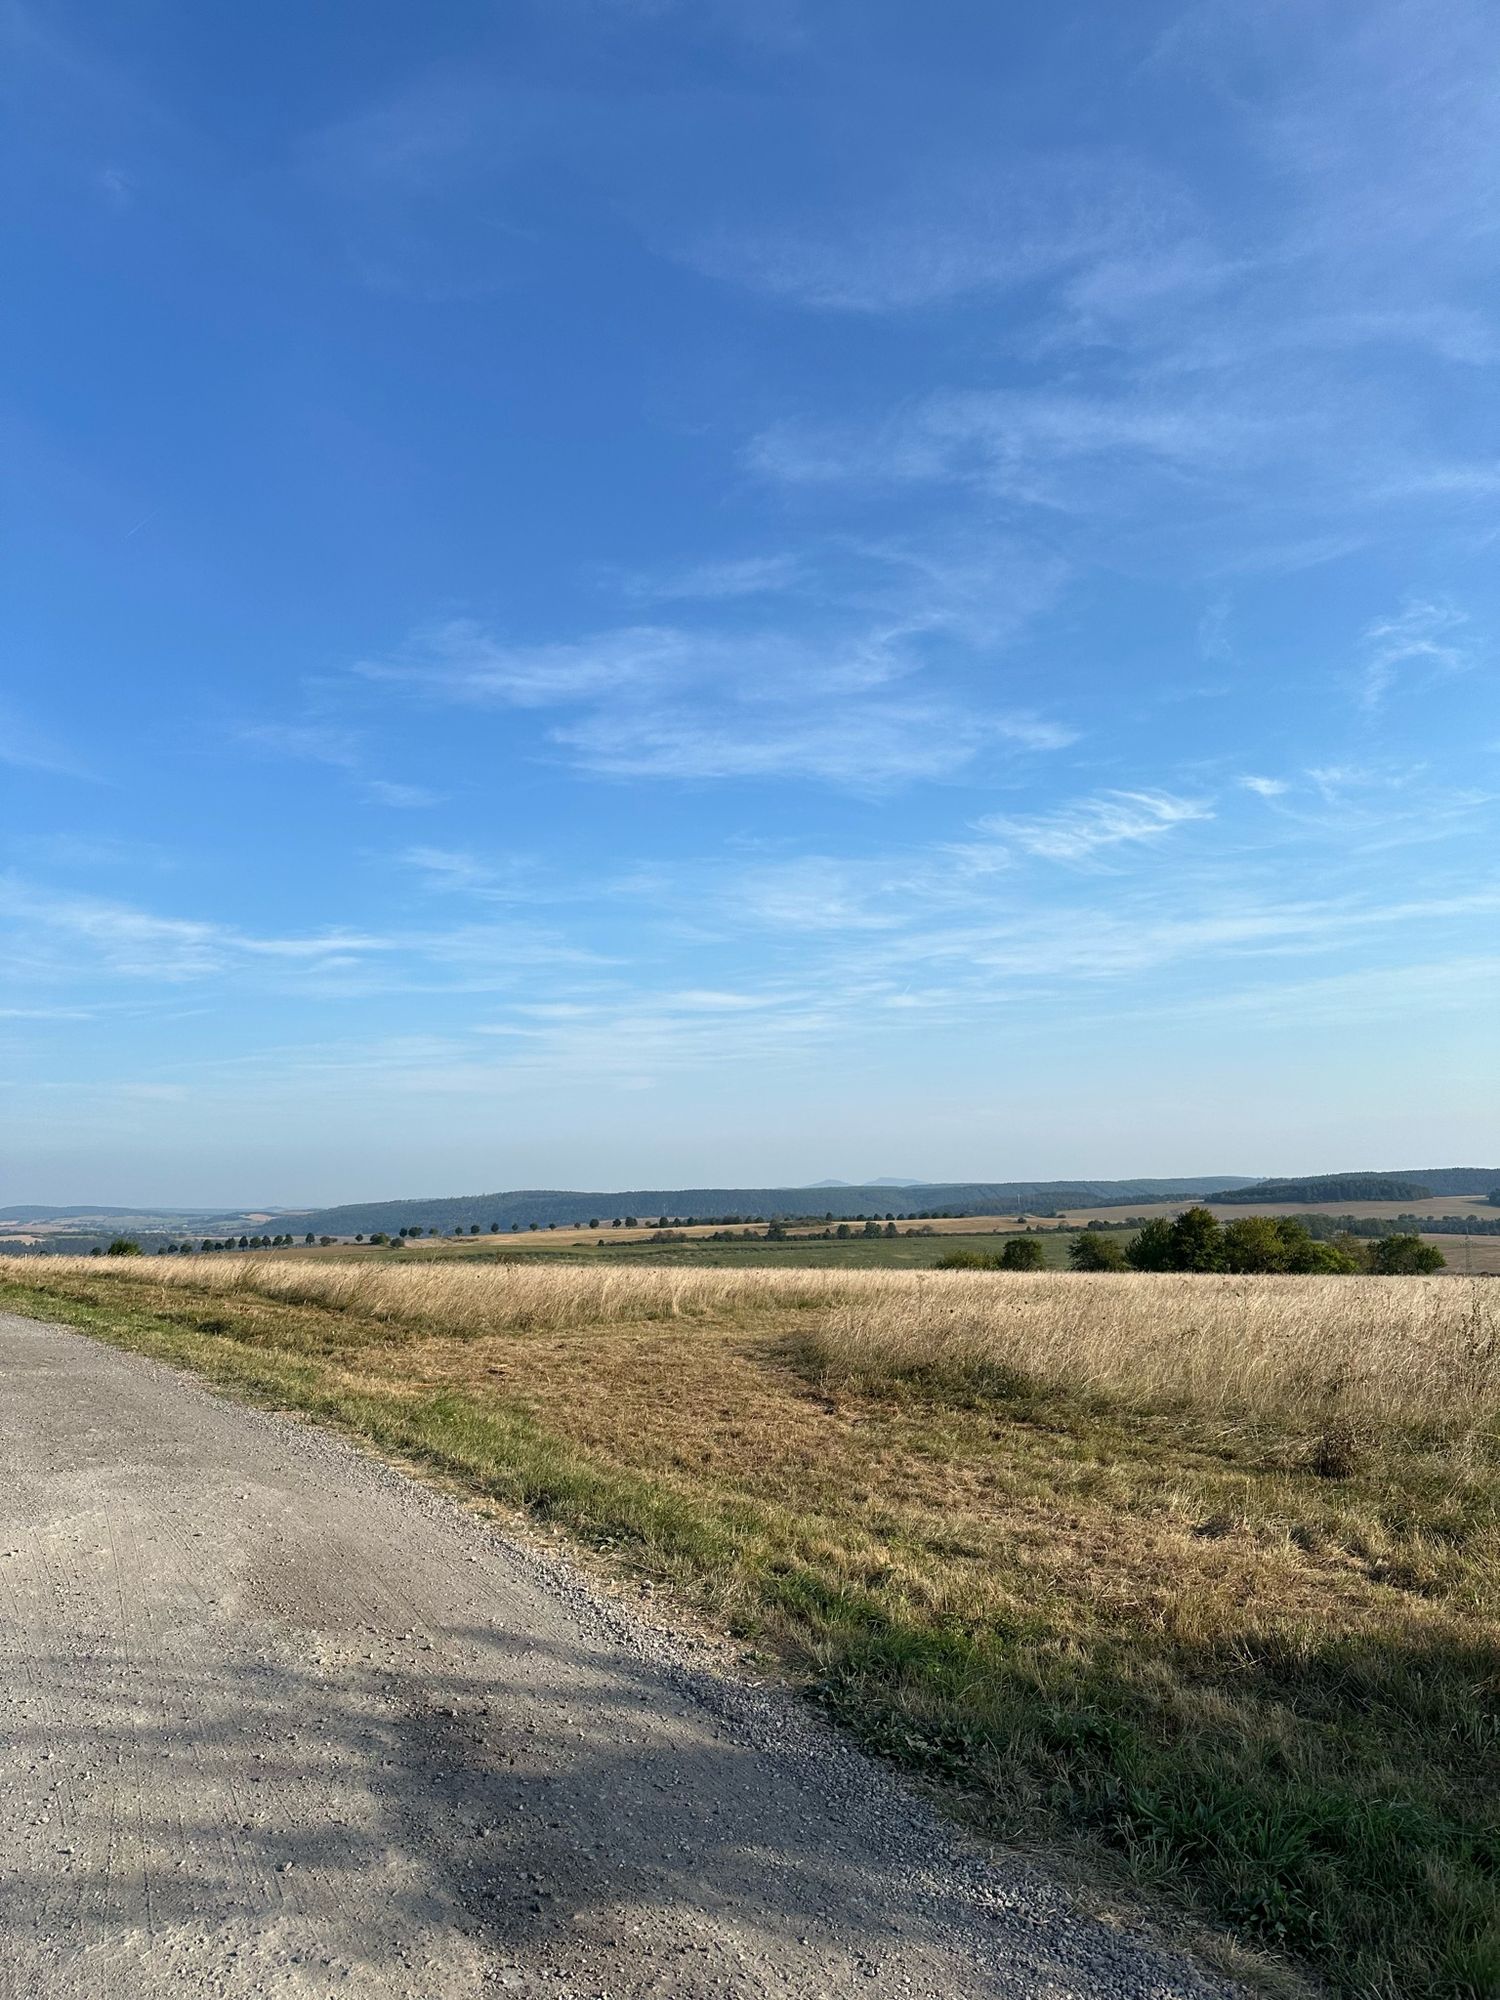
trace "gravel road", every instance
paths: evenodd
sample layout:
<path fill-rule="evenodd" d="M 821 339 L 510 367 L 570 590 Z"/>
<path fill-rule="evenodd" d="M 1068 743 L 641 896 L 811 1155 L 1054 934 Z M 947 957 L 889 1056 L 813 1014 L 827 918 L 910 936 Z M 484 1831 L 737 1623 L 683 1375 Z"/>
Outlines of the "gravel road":
<path fill-rule="evenodd" d="M 966 2000 L 971 1996 L 1208 1996 L 1216 1989 L 1135 1934 L 1079 1916 L 1037 1873 L 972 1852 L 913 1795 L 784 1696 L 740 1684 L 702 1654 L 601 1598 L 564 1564 L 529 1553 L 449 1502 L 323 1434 L 222 1401 L 189 1379 L 66 1330 L 0 1314 L 0 1992 L 9 2000 L 183 2000 L 260 1995 L 460 2000 L 502 1992 L 613 2000 L 890 1995 Z"/>

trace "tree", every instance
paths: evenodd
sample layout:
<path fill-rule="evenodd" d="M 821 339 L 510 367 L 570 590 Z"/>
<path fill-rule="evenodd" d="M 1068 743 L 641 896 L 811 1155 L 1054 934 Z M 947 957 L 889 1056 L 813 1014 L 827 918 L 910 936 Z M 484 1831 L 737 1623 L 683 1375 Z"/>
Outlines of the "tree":
<path fill-rule="evenodd" d="M 1188 1208 L 1173 1222 L 1172 1233 L 1176 1257 L 1175 1268 L 1185 1272 L 1209 1272 L 1224 1269 L 1223 1231 L 1212 1210 L 1200 1205 Z"/>
<path fill-rule="evenodd" d="M 1284 1216 L 1275 1219 L 1275 1228 L 1284 1250 L 1284 1260 L 1280 1268 L 1291 1274 L 1351 1274 L 1366 1268 L 1366 1253 L 1356 1237 L 1342 1235 L 1330 1241 L 1315 1239 L 1303 1221 L 1296 1217 Z"/>
<path fill-rule="evenodd" d="M 1221 1245 L 1224 1268 L 1233 1273 L 1268 1273 L 1283 1272 L 1292 1268 L 1292 1259 L 1300 1248 L 1293 1235 L 1282 1233 L 1275 1218 L 1257 1215 L 1237 1218 L 1224 1226 Z M 1304 1241 L 1311 1242 L 1304 1231 L 1300 1231 Z"/>
<path fill-rule="evenodd" d="M 1042 1244 L 1036 1237 L 1028 1235 L 1017 1235 L 1007 1242 L 999 1260 L 1000 1269 L 1016 1271 L 1034 1271 L 1044 1267 L 1045 1256 Z"/>
<path fill-rule="evenodd" d="M 118 1237 L 111 1241 L 105 1254 L 119 1257 L 138 1256 L 143 1254 L 139 1243 L 130 1238 Z"/>
<path fill-rule="evenodd" d="M 1419 1235 L 1397 1233 L 1378 1238 L 1372 1247 L 1371 1268 L 1377 1275 L 1417 1275 L 1433 1273 L 1444 1268 L 1447 1261 L 1438 1246 L 1426 1243 Z"/>
<path fill-rule="evenodd" d="M 1086 1231 L 1074 1236 L 1069 1246 L 1069 1262 L 1074 1271 L 1088 1272 L 1121 1271 L 1126 1268 L 1126 1255 L 1117 1237 Z"/>
<path fill-rule="evenodd" d="M 1154 1272 L 1169 1271 L 1177 1268 L 1175 1260 L 1176 1248 L 1173 1235 L 1173 1224 L 1167 1217 L 1151 1218 L 1127 1245 L 1124 1254 L 1128 1265 L 1137 1271 Z"/>
<path fill-rule="evenodd" d="M 1296 1274 L 1355 1274 L 1367 1268 L 1365 1254 L 1357 1239 L 1345 1241 L 1322 1241 L 1309 1238 L 1306 1247 L 1287 1268 Z"/>

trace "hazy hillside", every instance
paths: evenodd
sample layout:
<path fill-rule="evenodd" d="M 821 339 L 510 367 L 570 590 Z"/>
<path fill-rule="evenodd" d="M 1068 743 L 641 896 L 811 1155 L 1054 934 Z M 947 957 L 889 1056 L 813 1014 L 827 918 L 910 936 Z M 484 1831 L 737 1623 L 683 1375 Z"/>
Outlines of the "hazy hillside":
<path fill-rule="evenodd" d="M 0 1224 L 25 1224 L 31 1222 L 54 1222 L 75 1220 L 104 1223 L 114 1221 L 129 1222 L 183 1219 L 190 1220 L 215 1213 L 207 1209 L 134 1208 L 115 1205 L 13 1204 L 0 1207 Z"/>
<path fill-rule="evenodd" d="M 1042 1211 L 1073 1206 L 1155 1201 L 1200 1195 L 1214 1187 L 1239 1184 L 1237 1177 L 1205 1176 L 1170 1180 L 971 1183 L 938 1183 L 898 1189 L 887 1185 L 745 1188 L 720 1187 L 605 1191 L 527 1190 L 465 1196 L 376 1201 L 277 1215 L 282 1228 L 333 1236 L 414 1227 L 442 1230 L 558 1224 L 635 1217 L 758 1220 L 778 1216 L 852 1218 L 862 1214 L 896 1212 L 968 1213 Z"/>
<path fill-rule="evenodd" d="M 1445 1168 L 1412 1170 L 1401 1176 L 1424 1184 L 1435 1196 L 1456 1195 L 1484 1195 L 1500 1181 L 1500 1168 L 1451 1167 Z"/>
<path fill-rule="evenodd" d="M 1281 1202 L 1304 1203 L 1419 1200 L 1434 1196 L 1485 1195 L 1495 1185 L 1500 1169 L 1478 1167 L 1382 1171 L 1353 1170 L 1342 1173 L 1269 1179 L 1248 1183 L 1228 1181 L 1212 1197 L 1227 1202 Z"/>
<path fill-rule="evenodd" d="M 1181 1199 L 1278 1202 L 1416 1200 L 1426 1190 L 1435 1195 L 1486 1195 L 1500 1184 L 1500 1166 L 1258 1179 L 1231 1175 L 973 1183 L 824 1183 L 791 1187 L 704 1187 L 602 1191 L 514 1190 L 468 1195 L 388 1199 L 301 1210 L 265 1207 L 235 1211 L 136 1209 L 115 1205 L 15 1204 L 0 1211 L 0 1230 L 50 1224 L 46 1239 L 55 1248 L 65 1247 L 56 1225 L 76 1224 L 80 1244 L 92 1241 L 96 1232 L 119 1228 L 140 1237 L 225 1236 L 267 1227 L 320 1235 L 347 1236 L 415 1227 L 442 1231 L 563 1225 L 626 1217 L 713 1220 L 904 1214 L 1043 1213 L 1075 1207 L 1121 1207 Z"/>
<path fill-rule="evenodd" d="M 1249 1185 L 1218 1190 L 1212 1199 L 1232 1203 L 1303 1203 L 1420 1201 L 1427 1199 L 1436 1192 L 1428 1182 L 1403 1177 L 1371 1173 L 1349 1173 L 1261 1181 Z"/>

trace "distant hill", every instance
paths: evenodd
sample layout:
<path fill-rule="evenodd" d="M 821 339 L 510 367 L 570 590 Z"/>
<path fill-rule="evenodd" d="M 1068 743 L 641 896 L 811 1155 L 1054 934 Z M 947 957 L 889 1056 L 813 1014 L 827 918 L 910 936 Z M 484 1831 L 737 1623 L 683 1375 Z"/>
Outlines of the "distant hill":
<path fill-rule="evenodd" d="M 1234 1177 L 1205 1176 L 1166 1180 L 970 1183 L 935 1183 L 898 1189 L 888 1185 L 747 1188 L 713 1187 L 603 1191 L 525 1190 L 466 1196 L 401 1199 L 349 1204 L 314 1210 L 277 1212 L 280 1225 L 295 1232 L 341 1236 L 414 1227 L 442 1231 L 558 1225 L 626 1217 L 757 1221 L 832 1216 L 836 1219 L 897 1212 L 948 1215 L 1043 1212 L 1071 1207 L 1140 1203 L 1201 1196 L 1211 1188 L 1234 1183 Z"/>
<path fill-rule="evenodd" d="M 0 1209 L 0 1225 L 83 1220 L 102 1222 L 123 1221 L 190 1220 L 215 1214 L 211 1209 L 132 1208 L 115 1205 L 22 1204 Z"/>
<path fill-rule="evenodd" d="M 1405 1176 L 1426 1185 L 1436 1196 L 1459 1195 L 1484 1195 L 1500 1181 L 1500 1167 L 1481 1168 L 1453 1167 L 1411 1170 Z"/>
<path fill-rule="evenodd" d="M 1500 1194 L 1500 1167 L 1381 1172 L 1360 1172 L 1272 1179 L 1219 1175 L 1114 1180 L 1018 1181 L 981 1183 L 898 1183 L 893 1177 L 856 1185 L 830 1182 L 792 1187 L 639 1189 L 610 1191 L 514 1190 L 486 1194 L 381 1200 L 298 1210 L 267 1206 L 237 1210 L 127 1208 L 119 1205 L 19 1204 L 0 1211 L 0 1233 L 42 1224 L 65 1225 L 70 1246 L 75 1232 L 85 1244 L 118 1227 L 139 1238 L 220 1237 L 273 1226 L 296 1233 L 345 1237 L 414 1227 L 443 1231 L 564 1225 L 621 1218 L 767 1221 L 776 1217 L 849 1219 L 891 1213 L 911 1215 L 1044 1214 L 1071 1208 L 1123 1208 L 1179 1200 L 1276 1203 L 1414 1201 L 1433 1196 Z M 47 1243 L 61 1249 L 65 1238 L 48 1231 Z"/>
<path fill-rule="evenodd" d="M 1382 1202 L 1426 1200 L 1437 1191 L 1428 1183 L 1389 1175 L 1357 1172 L 1265 1181 L 1215 1191 L 1209 1199 L 1226 1203 L 1322 1203 L 1373 1201 Z"/>
<path fill-rule="evenodd" d="M 806 1185 L 814 1189 L 847 1188 L 852 1186 L 886 1188 L 913 1188 L 932 1185 L 932 1183 L 899 1176 L 879 1176 L 862 1183 L 853 1183 L 837 1178 L 825 1178 Z"/>

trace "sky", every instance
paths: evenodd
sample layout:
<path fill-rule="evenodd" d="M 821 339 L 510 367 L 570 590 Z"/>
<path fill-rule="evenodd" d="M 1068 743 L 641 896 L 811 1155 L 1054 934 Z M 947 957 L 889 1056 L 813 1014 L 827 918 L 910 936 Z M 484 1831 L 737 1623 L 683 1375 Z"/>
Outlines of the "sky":
<path fill-rule="evenodd" d="M 6 205 L 4 658 L 0 734 L 0 1199 L 231 1205 L 501 1189 L 1408 1168 L 1500 1160 L 1500 226 L 1500 17 L 1478 0 L 1182 0 L 1002 8 L 986 0 L 383 0 L 226 8 L 168 0 L 2 0 Z"/>

